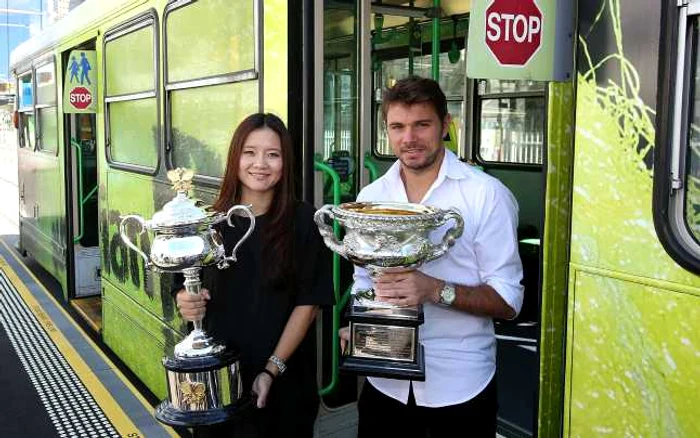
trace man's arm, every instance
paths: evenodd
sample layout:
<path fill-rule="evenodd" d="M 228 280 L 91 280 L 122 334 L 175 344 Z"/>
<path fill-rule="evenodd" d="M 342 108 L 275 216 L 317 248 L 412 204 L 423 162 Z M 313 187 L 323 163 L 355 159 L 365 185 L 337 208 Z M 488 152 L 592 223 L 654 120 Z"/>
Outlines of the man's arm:
<path fill-rule="evenodd" d="M 378 278 L 375 283 L 375 291 L 379 300 L 399 305 L 414 305 L 429 302 L 436 304 L 440 302 L 440 293 L 445 286 L 445 282 L 415 270 L 406 272 L 385 274 Z M 485 284 L 476 286 L 455 285 L 456 298 L 450 307 L 462 311 L 481 316 L 488 316 L 496 318 L 509 319 L 516 317 L 516 312 L 491 286 Z"/>

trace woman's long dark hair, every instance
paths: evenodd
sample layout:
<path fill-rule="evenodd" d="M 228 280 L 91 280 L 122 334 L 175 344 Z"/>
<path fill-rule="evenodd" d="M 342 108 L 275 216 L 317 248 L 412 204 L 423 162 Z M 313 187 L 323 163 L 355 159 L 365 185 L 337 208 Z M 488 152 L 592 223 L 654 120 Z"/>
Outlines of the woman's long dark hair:
<path fill-rule="evenodd" d="M 293 154 L 291 137 L 284 123 L 275 115 L 268 113 L 256 113 L 249 116 L 240 123 L 233 134 L 229 149 L 225 174 L 218 197 L 213 206 L 216 211 L 225 212 L 233 205 L 240 203 L 241 197 L 241 184 L 239 178 L 239 163 L 245 141 L 252 131 L 263 128 L 268 128 L 274 131 L 280 139 L 281 153 L 283 164 L 281 177 L 275 187 L 273 199 L 266 215 L 268 219 L 261 234 L 263 241 L 262 255 L 264 260 L 279 260 L 279 262 L 263 263 L 264 272 L 268 276 L 267 280 L 274 280 L 292 273 L 293 269 L 292 242 L 293 219 L 296 201 L 294 193 L 294 181 L 292 173 Z"/>

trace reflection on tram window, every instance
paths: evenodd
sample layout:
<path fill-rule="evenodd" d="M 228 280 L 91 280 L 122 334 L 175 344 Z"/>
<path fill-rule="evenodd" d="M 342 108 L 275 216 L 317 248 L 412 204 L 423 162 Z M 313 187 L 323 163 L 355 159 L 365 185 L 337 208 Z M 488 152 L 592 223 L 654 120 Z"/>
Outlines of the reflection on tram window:
<path fill-rule="evenodd" d="M 466 54 L 463 48 L 456 63 L 452 63 L 447 52 L 440 54 L 440 70 L 439 83 L 447 99 L 448 111 L 452 118 L 457 139 L 452 144 L 461 144 L 464 128 L 463 108 L 466 70 L 465 64 Z M 378 88 L 375 94 L 376 108 L 376 124 L 377 128 L 375 148 L 375 153 L 380 156 L 393 158 L 394 155 L 388 142 L 381 109 L 381 99 L 383 90 L 394 85 L 397 80 L 408 76 L 411 69 L 410 63 L 408 58 L 383 61 L 380 68 L 381 79 L 381 89 Z M 412 71 L 416 76 L 431 77 L 431 54 L 413 57 Z"/>
<path fill-rule="evenodd" d="M 35 137 L 35 121 L 33 112 L 21 112 L 20 115 L 20 129 L 19 146 L 23 148 L 33 149 L 34 145 Z"/>
<path fill-rule="evenodd" d="M 544 122 L 545 116 L 544 83 L 531 81 L 505 80 L 479 80 L 477 86 L 477 95 L 479 116 L 478 135 L 478 156 L 481 161 L 490 162 L 520 164 L 542 164 L 544 148 Z"/>
<path fill-rule="evenodd" d="M 686 153 L 687 167 L 685 186 L 686 193 L 685 196 L 685 222 L 693 237 L 698 242 L 700 242 L 700 113 L 698 104 L 700 101 L 700 57 L 697 56 L 697 48 L 693 58 L 695 59 L 694 72 L 694 86 L 692 87 L 694 94 L 690 102 L 687 145 Z M 697 19 L 693 24 L 693 31 L 697 36 L 699 24 Z"/>

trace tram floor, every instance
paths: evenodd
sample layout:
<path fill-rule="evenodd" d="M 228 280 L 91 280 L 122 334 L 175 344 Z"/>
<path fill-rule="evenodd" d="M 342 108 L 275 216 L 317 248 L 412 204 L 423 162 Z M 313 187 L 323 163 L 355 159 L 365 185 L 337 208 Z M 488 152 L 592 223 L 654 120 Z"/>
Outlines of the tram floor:
<path fill-rule="evenodd" d="M 77 298 L 70 300 L 71 305 L 76 311 L 95 332 L 100 332 L 102 325 L 102 312 L 101 299 L 98 295 L 93 297 Z"/>

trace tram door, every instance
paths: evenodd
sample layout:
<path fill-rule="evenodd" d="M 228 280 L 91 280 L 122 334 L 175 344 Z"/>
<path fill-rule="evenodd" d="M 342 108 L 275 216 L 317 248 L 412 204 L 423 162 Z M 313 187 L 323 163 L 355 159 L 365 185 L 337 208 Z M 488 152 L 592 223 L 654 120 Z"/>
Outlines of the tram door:
<path fill-rule="evenodd" d="M 315 156 L 337 172 L 340 183 L 340 203 L 354 200 L 359 190 L 384 173 L 396 161 L 387 139 L 381 112 L 382 91 L 400 79 L 413 74 L 437 79 L 446 95 L 453 120 L 446 146 L 466 162 L 480 158 L 484 163 L 484 170 L 499 179 L 514 192 L 522 207 L 521 222 L 533 225 L 534 232 L 520 236 L 523 242 L 539 241 L 539 225 L 542 218 L 541 198 L 542 194 L 541 140 L 544 123 L 538 123 L 523 136 L 517 122 L 520 114 L 527 114 L 526 120 L 544 120 L 543 84 L 469 80 L 466 76 L 466 40 L 471 2 L 467 0 L 451 0 L 375 1 L 365 0 L 356 2 L 324 1 L 322 21 L 317 18 L 316 34 L 323 34 L 322 57 L 317 52 L 315 76 L 323 79 L 323 91 L 316 94 L 316 115 Z M 539 314 L 538 310 L 539 260 L 537 253 L 522 245 L 521 252 L 526 262 L 527 305 L 519 319 L 513 322 L 496 321 L 496 332 L 498 343 L 499 433 L 508 436 L 533 436 L 536 423 Z M 488 155 L 492 128 L 477 122 L 483 118 L 488 122 L 494 117 L 498 117 L 500 137 L 511 136 L 540 140 L 539 159 Z M 317 171 L 314 186 L 316 206 L 334 202 L 332 180 L 327 176 Z M 346 263 L 341 268 L 341 294 L 351 284 L 352 267 Z M 521 142 L 506 151 L 518 149 Z"/>
<path fill-rule="evenodd" d="M 70 254 L 69 299 L 71 304 L 93 329 L 99 331 L 101 327 L 100 255 L 98 237 L 98 209 L 96 116 L 94 112 L 75 112 L 64 114 L 64 124 L 66 157 L 68 202 L 71 220 Z M 65 52 L 63 56 L 65 92 L 64 107 L 80 110 L 86 110 L 91 100 L 96 97 L 96 87 L 90 88 L 97 80 L 94 68 L 90 66 L 91 58 L 89 54 L 94 52 L 94 43 L 90 43 L 75 49 Z"/>

